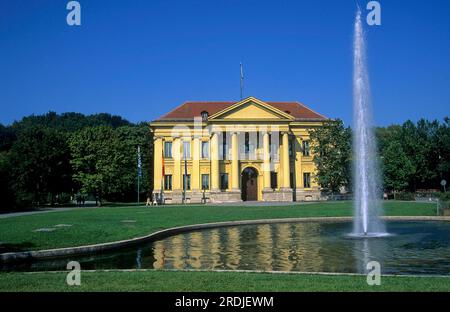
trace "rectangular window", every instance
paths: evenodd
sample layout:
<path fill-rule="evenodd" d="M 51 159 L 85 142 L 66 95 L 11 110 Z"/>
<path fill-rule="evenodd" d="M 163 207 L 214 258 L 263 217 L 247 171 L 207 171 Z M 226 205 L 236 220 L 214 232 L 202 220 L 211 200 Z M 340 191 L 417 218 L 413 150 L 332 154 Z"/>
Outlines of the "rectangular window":
<path fill-rule="evenodd" d="M 165 175 L 164 178 L 164 189 L 167 190 L 172 190 L 172 175 Z"/>
<path fill-rule="evenodd" d="M 202 190 L 208 190 L 209 188 L 209 174 L 202 174 Z"/>
<path fill-rule="evenodd" d="M 245 144 L 244 142 L 245 148 L 245 154 L 248 155 L 250 151 L 250 136 L 249 132 L 245 132 Z"/>
<path fill-rule="evenodd" d="M 224 160 L 228 159 L 228 151 L 227 140 L 227 136 L 226 132 L 223 132 L 222 135 L 222 144 L 221 153 L 222 155 L 221 159 Z"/>
<path fill-rule="evenodd" d="M 172 158 L 172 142 L 164 142 L 164 158 Z"/>
<path fill-rule="evenodd" d="M 269 153 L 272 154 L 272 136 L 273 135 L 269 134 Z"/>
<path fill-rule="evenodd" d="M 289 156 L 292 157 L 293 155 L 293 148 L 294 144 L 292 143 L 295 143 L 291 140 L 289 140 L 289 149 L 288 147 L 289 151 Z"/>
<path fill-rule="evenodd" d="M 271 182 L 270 181 L 271 185 L 270 187 L 273 189 L 276 189 L 277 187 L 277 173 L 272 171 L 270 174 Z"/>
<path fill-rule="evenodd" d="M 191 157 L 191 151 L 190 146 L 191 148 L 191 143 L 188 141 L 184 141 L 183 144 L 183 159 L 190 159 Z"/>
<path fill-rule="evenodd" d="M 209 142 L 205 141 L 202 141 L 201 148 L 201 158 L 204 159 L 209 159 Z"/>
<path fill-rule="evenodd" d="M 256 141 L 257 141 L 256 146 L 257 144 L 256 148 L 259 149 L 261 145 L 260 142 L 261 144 L 260 139 L 261 139 L 260 132 L 261 131 L 257 131 L 256 136 L 257 136 Z"/>
<path fill-rule="evenodd" d="M 310 156 L 310 148 L 309 141 L 302 141 L 302 146 L 303 156 Z"/>
<path fill-rule="evenodd" d="M 186 175 L 183 175 L 183 189 L 190 190 L 191 188 L 191 181 L 190 177 L 191 178 L 190 174 Z M 186 184 L 186 189 L 185 187 Z"/>
<path fill-rule="evenodd" d="M 310 188 L 311 186 L 311 177 L 310 173 L 304 173 L 303 176 L 303 182 L 304 188 Z"/>
<path fill-rule="evenodd" d="M 222 173 L 220 176 L 220 186 L 221 190 L 227 190 L 228 188 L 228 174 L 226 173 Z"/>
<path fill-rule="evenodd" d="M 280 143 L 278 135 L 280 134 L 274 134 L 274 137 L 271 133 L 269 136 L 269 150 L 271 159 L 275 160 L 276 162 L 279 158 L 279 145 Z"/>

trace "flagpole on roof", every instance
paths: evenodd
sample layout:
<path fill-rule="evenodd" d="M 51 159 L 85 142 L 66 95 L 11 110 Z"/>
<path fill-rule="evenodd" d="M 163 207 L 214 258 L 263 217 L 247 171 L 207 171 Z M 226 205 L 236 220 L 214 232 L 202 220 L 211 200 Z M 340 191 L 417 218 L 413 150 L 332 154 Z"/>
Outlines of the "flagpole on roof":
<path fill-rule="evenodd" d="M 243 69 L 243 65 L 241 61 L 240 66 L 240 98 L 242 101 L 243 97 L 244 80 Z"/>

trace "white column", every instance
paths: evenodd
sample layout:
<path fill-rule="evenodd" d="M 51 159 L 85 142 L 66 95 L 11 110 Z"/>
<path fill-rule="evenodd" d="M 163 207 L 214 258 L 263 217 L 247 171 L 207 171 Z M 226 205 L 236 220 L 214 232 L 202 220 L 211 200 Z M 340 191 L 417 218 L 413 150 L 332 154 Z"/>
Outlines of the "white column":
<path fill-rule="evenodd" d="M 174 138 L 173 143 L 173 155 L 172 155 L 174 160 L 173 179 L 173 189 L 174 191 L 178 191 L 182 190 L 183 186 L 182 185 L 181 155 L 181 140 L 178 136 L 178 138 Z"/>
<path fill-rule="evenodd" d="M 193 141 L 192 162 L 192 175 L 191 182 L 193 191 L 200 191 L 201 187 L 200 170 L 200 159 L 201 155 L 200 151 L 201 147 L 201 142 L 199 137 L 195 136 L 194 137 Z"/>
<path fill-rule="evenodd" d="M 263 188 L 268 190 L 271 186 L 271 182 L 270 159 L 269 133 L 267 132 L 263 134 L 263 173 L 264 177 L 263 182 Z"/>
<path fill-rule="evenodd" d="M 238 144 L 238 136 L 236 132 L 235 131 L 232 135 L 231 146 L 232 144 L 232 157 L 231 161 L 232 169 L 232 182 L 231 186 L 233 191 L 238 191 L 239 189 L 239 156 L 238 149 L 239 151 Z"/>
<path fill-rule="evenodd" d="M 163 143 L 163 139 L 160 137 L 155 137 L 154 140 L 154 155 L 153 153 L 154 161 L 154 179 L 153 183 L 154 185 L 154 189 L 153 191 L 158 193 L 161 192 L 162 184 L 162 171 Z"/>
<path fill-rule="evenodd" d="M 211 164 L 210 168 L 211 172 L 210 171 L 211 181 L 211 191 L 219 191 L 219 148 L 218 135 L 217 133 L 213 133 L 211 137 L 211 142 L 210 146 L 211 152 Z"/>
<path fill-rule="evenodd" d="M 288 189 L 290 188 L 290 173 L 289 152 L 289 134 L 285 131 L 282 135 L 282 151 L 283 149 L 282 156 L 282 160 L 283 180 L 282 187 Z"/>

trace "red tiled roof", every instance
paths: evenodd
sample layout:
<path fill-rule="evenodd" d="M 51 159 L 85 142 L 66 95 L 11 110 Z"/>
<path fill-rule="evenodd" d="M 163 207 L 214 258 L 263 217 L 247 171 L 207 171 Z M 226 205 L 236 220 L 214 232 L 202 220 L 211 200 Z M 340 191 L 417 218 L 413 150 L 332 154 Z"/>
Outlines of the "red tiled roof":
<path fill-rule="evenodd" d="M 201 116 L 202 111 L 207 111 L 210 116 L 227 108 L 237 103 L 238 102 L 186 102 L 156 120 L 189 120 Z M 300 103 L 296 102 L 264 102 L 270 105 L 277 109 L 289 114 L 296 119 L 305 119 L 324 120 L 328 118 L 312 110 Z"/>

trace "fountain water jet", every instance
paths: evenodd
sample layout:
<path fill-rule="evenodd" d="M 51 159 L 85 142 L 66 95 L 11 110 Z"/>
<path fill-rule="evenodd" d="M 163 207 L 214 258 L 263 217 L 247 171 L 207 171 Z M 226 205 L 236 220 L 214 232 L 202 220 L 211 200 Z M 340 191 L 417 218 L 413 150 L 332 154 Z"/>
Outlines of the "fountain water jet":
<path fill-rule="evenodd" d="M 354 137 L 353 141 L 354 161 L 354 186 L 355 202 L 354 225 L 352 236 L 363 237 L 377 237 L 386 235 L 385 226 L 383 221 L 379 217 L 381 209 L 380 196 L 379 169 L 376 157 L 377 150 L 373 128 L 370 95 L 370 87 L 366 61 L 366 51 L 363 24 L 361 17 L 361 11 L 358 6 L 354 28 L 354 41 L 353 45 L 354 51 L 353 93 L 354 117 Z"/>

